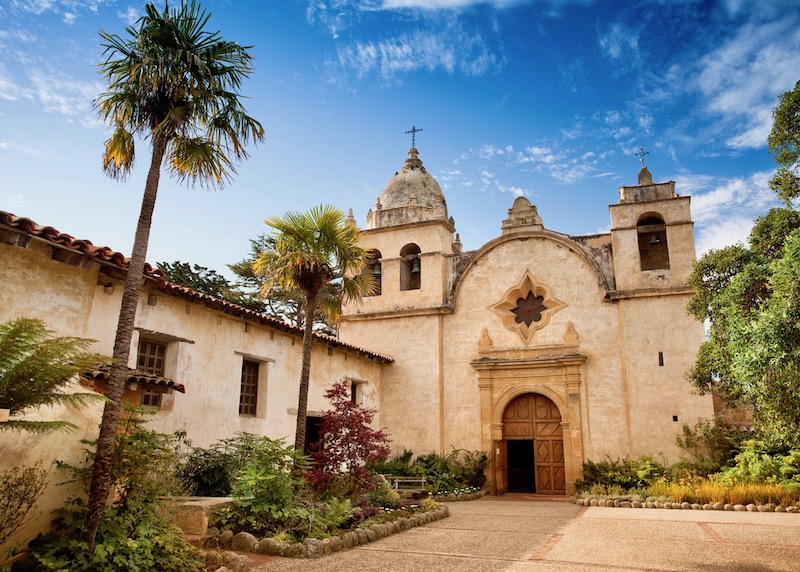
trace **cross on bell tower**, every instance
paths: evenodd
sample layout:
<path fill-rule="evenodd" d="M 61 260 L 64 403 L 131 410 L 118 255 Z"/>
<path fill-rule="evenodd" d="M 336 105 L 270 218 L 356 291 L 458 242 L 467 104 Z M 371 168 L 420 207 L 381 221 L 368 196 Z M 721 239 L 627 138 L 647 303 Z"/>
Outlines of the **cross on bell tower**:
<path fill-rule="evenodd" d="M 419 129 L 414 126 L 413 125 L 411 130 L 405 131 L 406 134 L 412 134 L 412 148 L 415 148 L 415 136 L 417 132 L 420 132 L 424 129 L 420 128 Z"/>
<path fill-rule="evenodd" d="M 639 150 L 635 155 L 635 156 L 639 157 L 640 162 L 644 165 L 644 159 L 646 155 L 651 153 L 649 151 L 645 151 L 641 146 Z"/>

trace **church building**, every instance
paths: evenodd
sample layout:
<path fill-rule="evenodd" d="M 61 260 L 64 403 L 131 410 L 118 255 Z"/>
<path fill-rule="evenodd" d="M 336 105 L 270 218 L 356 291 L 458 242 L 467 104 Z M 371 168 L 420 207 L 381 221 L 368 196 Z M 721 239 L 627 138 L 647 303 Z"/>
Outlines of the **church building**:
<path fill-rule="evenodd" d="M 712 397 L 693 395 L 685 375 L 704 337 L 703 326 L 685 312 L 693 291 L 686 282 L 696 256 L 689 198 L 676 195 L 674 182 L 654 183 L 646 167 L 641 168 L 637 185 L 620 187 L 618 203 L 610 206 L 611 233 L 576 237 L 548 229 L 536 209 L 525 197 L 516 198 L 496 237 L 476 251 L 464 252 L 439 184 L 427 171 L 413 146 L 402 168 L 390 180 L 367 215 L 363 247 L 370 252 L 368 270 L 380 284 L 375 294 L 345 308 L 339 336 L 342 341 L 394 359 L 381 375 L 380 419 L 396 446 L 420 452 L 483 449 L 492 459 L 490 482 L 496 492 L 519 491 L 555 494 L 572 493 L 584 461 L 647 455 L 672 463 L 681 455 L 674 441 L 683 424 L 714 417 Z"/>

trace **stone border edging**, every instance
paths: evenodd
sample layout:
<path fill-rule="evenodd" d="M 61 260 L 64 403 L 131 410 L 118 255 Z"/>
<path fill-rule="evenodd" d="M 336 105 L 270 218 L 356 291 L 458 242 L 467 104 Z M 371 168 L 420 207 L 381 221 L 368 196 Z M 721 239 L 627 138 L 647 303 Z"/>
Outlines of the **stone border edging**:
<path fill-rule="evenodd" d="M 250 533 L 242 532 L 235 535 L 230 531 L 210 535 L 208 547 L 224 549 L 294 558 L 317 558 L 374 541 L 409 529 L 445 518 L 449 516 L 449 509 L 444 506 L 435 510 L 401 518 L 389 523 L 375 524 L 367 528 L 349 531 L 341 535 L 333 536 L 322 540 L 307 538 L 302 542 L 290 544 L 281 544 L 269 537 L 259 540 Z"/>
<path fill-rule="evenodd" d="M 624 501 L 609 499 L 577 499 L 573 496 L 570 501 L 579 506 L 631 508 L 694 510 L 712 510 L 746 512 L 775 512 L 796 513 L 800 512 L 797 506 L 784 507 L 770 503 L 763 505 L 750 504 L 746 505 L 737 504 L 733 505 L 721 502 L 701 504 L 697 503 L 649 501 L 644 502 L 638 501 Z"/>

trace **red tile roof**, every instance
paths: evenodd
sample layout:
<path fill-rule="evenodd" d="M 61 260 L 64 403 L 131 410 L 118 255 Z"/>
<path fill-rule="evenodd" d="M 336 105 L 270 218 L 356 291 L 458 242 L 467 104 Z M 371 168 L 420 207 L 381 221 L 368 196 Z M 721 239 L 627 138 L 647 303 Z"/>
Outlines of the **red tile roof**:
<path fill-rule="evenodd" d="M 128 368 L 129 375 L 124 382 L 129 383 L 136 383 L 140 385 L 154 385 L 167 387 L 179 392 L 185 393 L 185 388 L 183 384 L 178 383 L 171 379 L 139 370 L 135 370 Z M 110 375 L 110 366 L 99 366 L 96 370 L 85 372 L 82 377 L 91 381 L 99 381 L 108 382 Z"/>
<path fill-rule="evenodd" d="M 4 211 L 0 211 L 0 228 L 6 227 L 46 241 L 65 249 L 80 253 L 94 259 L 101 264 L 108 265 L 124 270 L 128 269 L 130 259 L 106 246 L 99 247 L 86 240 L 76 239 L 70 235 L 62 233 L 52 227 L 40 226 L 30 219 L 16 216 Z M 303 330 L 272 317 L 168 281 L 161 270 L 154 268 L 148 262 L 145 266 L 144 274 L 152 286 L 167 293 L 250 321 L 297 336 L 302 337 Z M 345 349 L 382 363 L 392 363 L 393 359 L 347 343 L 323 334 L 314 334 L 317 341 L 331 347 Z"/>

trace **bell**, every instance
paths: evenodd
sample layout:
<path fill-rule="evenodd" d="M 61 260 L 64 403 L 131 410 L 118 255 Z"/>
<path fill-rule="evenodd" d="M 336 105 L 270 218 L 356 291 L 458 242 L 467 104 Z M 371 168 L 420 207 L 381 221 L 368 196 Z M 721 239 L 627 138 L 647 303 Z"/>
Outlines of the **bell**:
<path fill-rule="evenodd" d="M 655 245 L 660 243 L 661 242 L 659 237 L 656 235 L 652 235 L 649 240 L 649 244 L 651 245 Z"/>
<path fill-rule="evenodd" d="M 380 263 L 376 263 L 372 268 L 372 275 L 376 277 L 380 277 L 382 272 Z"/>
<path fill-rule="evenodd" d="M 419 257 L 415 257 L 413 260 L 412 264 L 411 273 L 414 274 L 418 274 L 421 272 L 420 261 Z"/>

